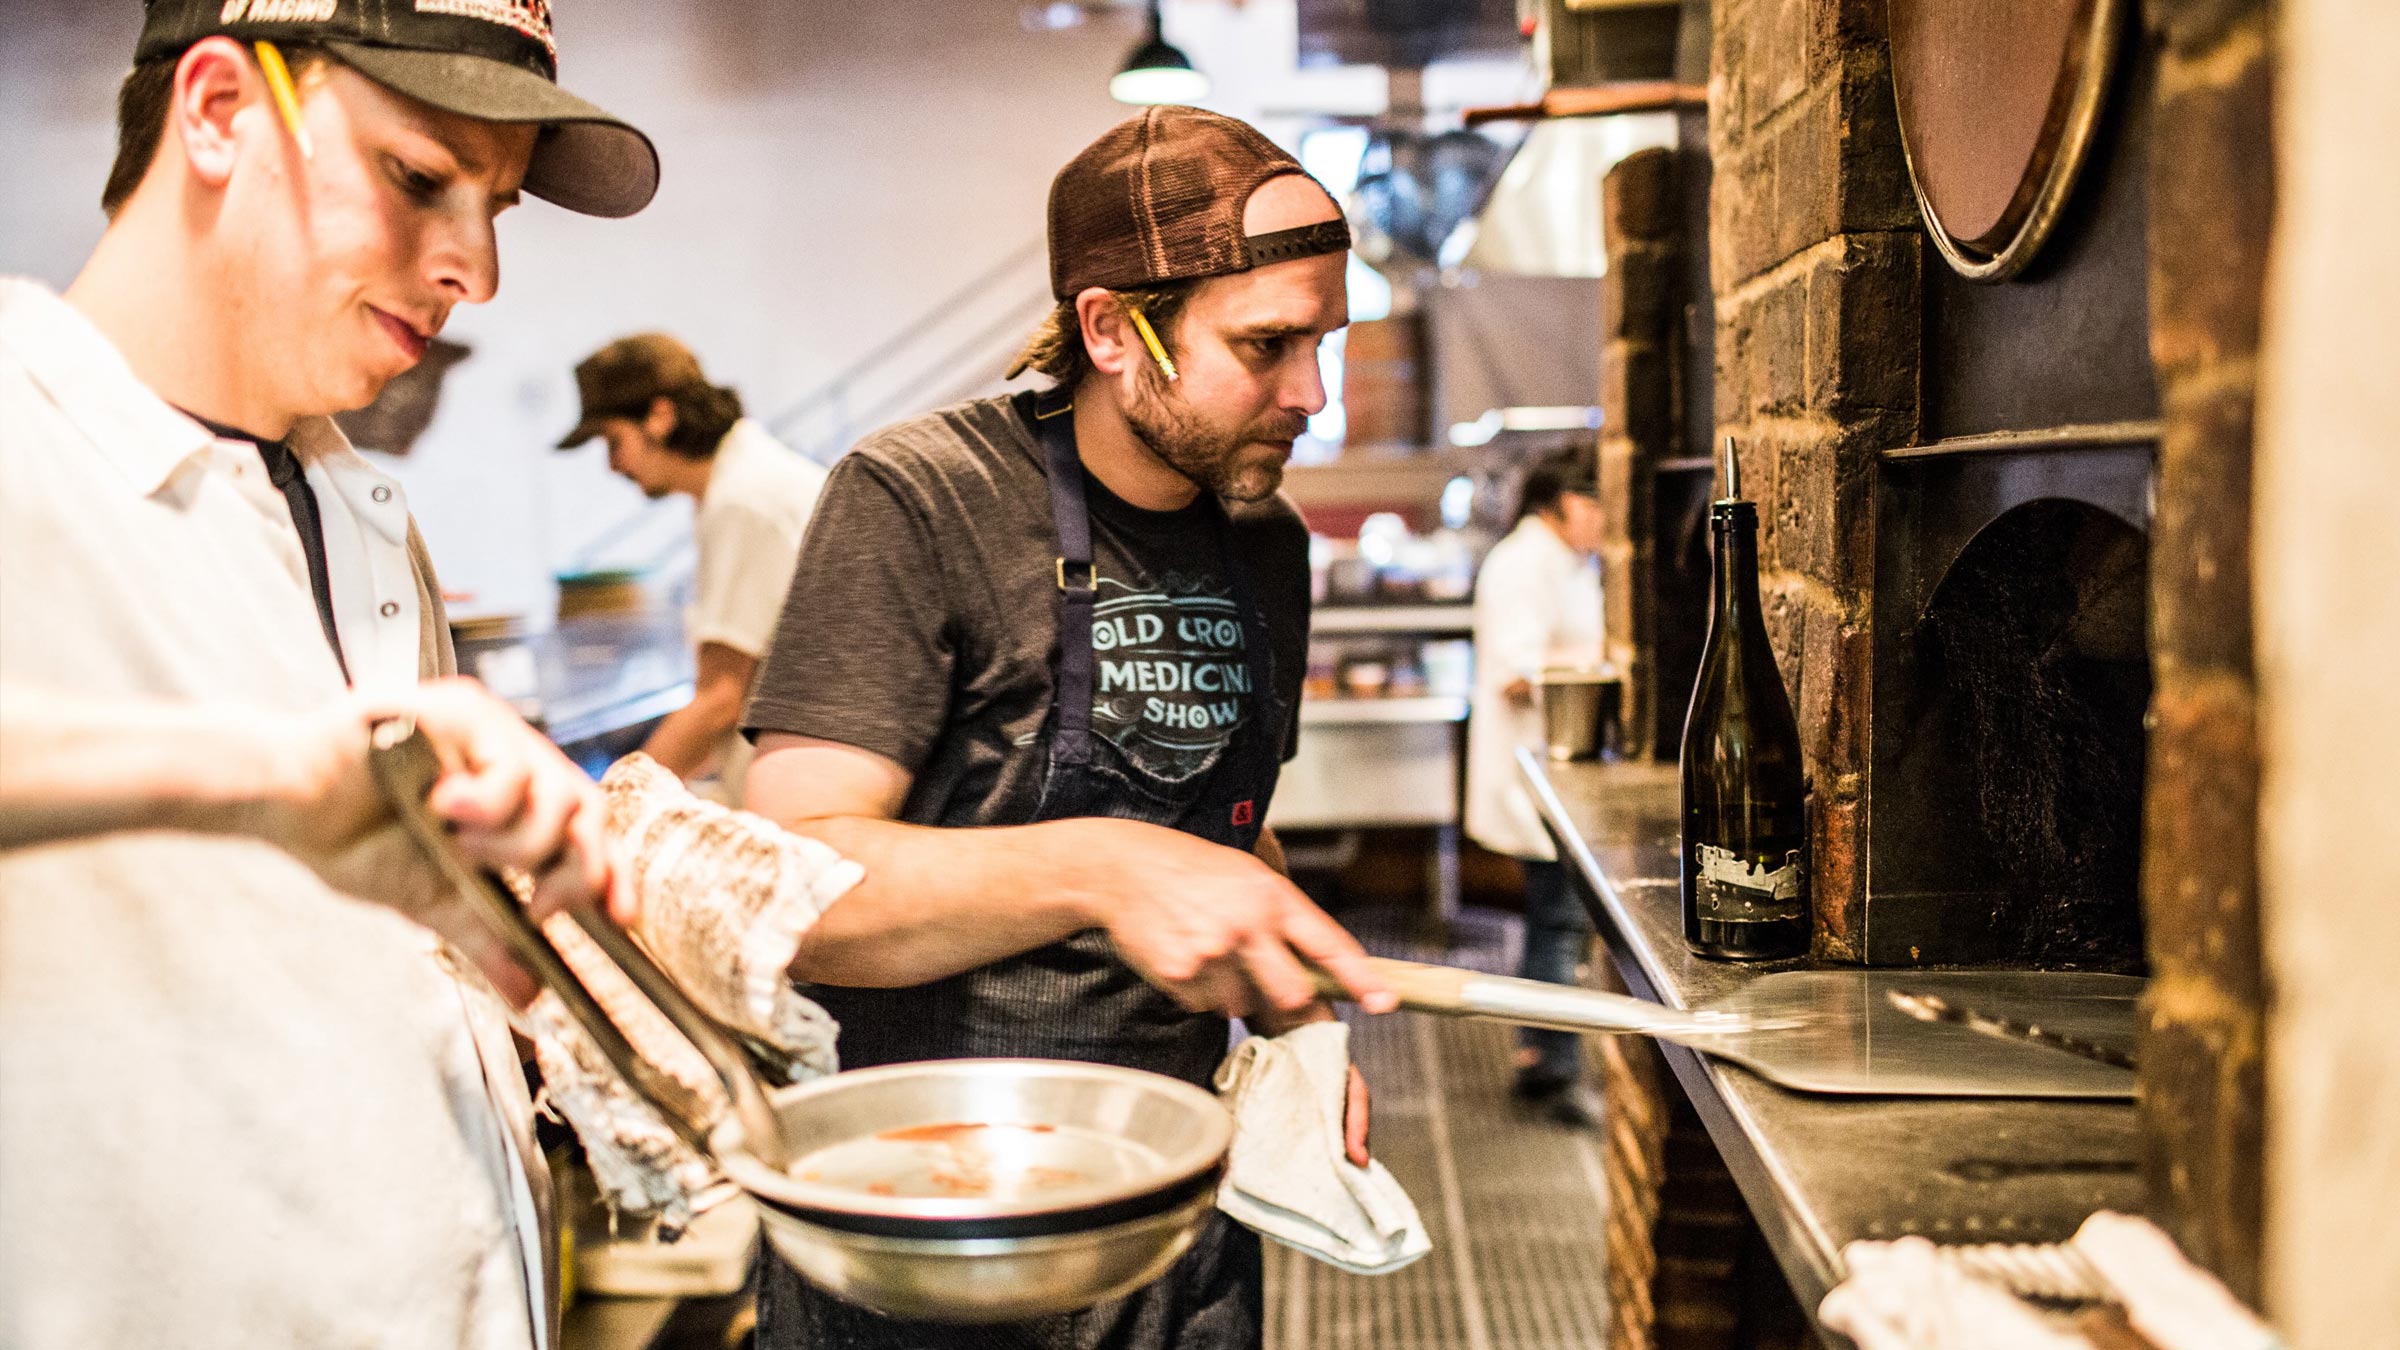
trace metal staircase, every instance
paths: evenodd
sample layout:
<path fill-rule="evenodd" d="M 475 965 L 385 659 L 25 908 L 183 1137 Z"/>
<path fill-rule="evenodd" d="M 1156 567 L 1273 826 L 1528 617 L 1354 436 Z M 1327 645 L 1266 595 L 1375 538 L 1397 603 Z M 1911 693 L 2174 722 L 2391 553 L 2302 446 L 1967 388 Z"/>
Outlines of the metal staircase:
<path fill-rule="evenodd" d="M 830 465 L 862 437 L 877 428 L 933 408 L 998 392 L 1005 384 L 1004 373 L 1022 343 L 1051 307 L 1046 270 L 1046 240 L 1038 235 L 1006 253 L 991 266 L 920 313 L 807 394 L 758 419 L 781 441 L 819 463 Z M 674 591 L 691 570 L 693 545 L 681 504 L 652 500 L 602 528 L 571 552 L 570 571 L 615 566 L 649 572 L 654 584 Z"/>
<path fill-rule="evenodd" d="M 1049 310 L 1045 239 L 1038 236 L 1022 244 L 807 395 L 762 420 L 781 441 L 828 465 L 867 432 L 913 414 L 995 391 L 1025 337 Z"/>

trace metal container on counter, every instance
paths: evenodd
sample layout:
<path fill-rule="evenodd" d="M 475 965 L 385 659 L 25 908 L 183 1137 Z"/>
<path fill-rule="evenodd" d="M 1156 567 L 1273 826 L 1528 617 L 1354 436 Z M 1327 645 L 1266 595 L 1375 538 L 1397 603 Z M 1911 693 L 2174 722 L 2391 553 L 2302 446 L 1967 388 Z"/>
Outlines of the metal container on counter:
<path fill-rule="evenodd" d="M 1575 761 L 1619 756 L 1625 748 L 1622 721 L 1624 685 L 1621 675 L 1610 666 L 1544 668 L 1536 677 L 1548 756 L 1554 761 Z"/>

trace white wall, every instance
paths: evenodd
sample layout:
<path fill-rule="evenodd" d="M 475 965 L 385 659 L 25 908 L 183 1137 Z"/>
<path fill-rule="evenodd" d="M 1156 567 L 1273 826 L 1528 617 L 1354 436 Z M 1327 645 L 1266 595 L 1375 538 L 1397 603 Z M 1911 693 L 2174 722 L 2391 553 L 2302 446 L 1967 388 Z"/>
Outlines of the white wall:
<path fill-rule="evenodd" d="M 2272 995 L 2269 1030 L 2269 1304 L 2295 1350 L 2344 1350 L 2393 1343 L 2400 1327 L 2400 841 L 2400 446 L 2400 350 L 2390 331 L 2400 308 L 2400 261 L 2382 237 L 2382 224 L 2400 217 L 2400 10 L 2388 0 L 2282 0 L 2282 69 L 2277 73 L 2279 216 L 2271 279 L 2257 464 L 2256 594 L 2260 633 L 2264 775 L 2262 884 Z"/>
<path fill-rule="evenodd" d="M 533 202 L 502 221 L 503 291 L 494 305 L 454 314 L 448 333 L 475 350 L 448 378 L 440 415 L 399 472 L 450 588 L 478 593 L 476 608 L 547 609 L 550 575 L 601 529 L 640 508 L 638 493 L 609 476 L 597 446 L 562 455 L 546 448 L 573 420 L 572 362 L 607 339 L 645 327 L 677 332 L 762 413 L 783 408 L 1043 230 L 1046 185 L 1059 165 L 1128 110 L 1106 98 L 1105 83 L 1139 33 L 1131 15 L 1038 34 L 1019 25 L 1020 0 L 557 0 L 564 83 L 642 126 L 659 144 L 665 171 L 658 201 L 632 220 L 599 222 Z M 113 143 L 112 100 L 140 24 L 137 0 L 0 0 L 0 274 L 28 274 L 63 287 L 100 233 L 97 199 Z M 1209 103 L 1289 137 L 1300 121 L 1261 114 L 1303 106 L 1379 109 L 1380 71 L 1293 72 L 1292 0 L 1177 0 L 1167 28 L 1218 81 Z M 1037 313 L 1045 277 L 1037 260 L 1019 282 Z"/>

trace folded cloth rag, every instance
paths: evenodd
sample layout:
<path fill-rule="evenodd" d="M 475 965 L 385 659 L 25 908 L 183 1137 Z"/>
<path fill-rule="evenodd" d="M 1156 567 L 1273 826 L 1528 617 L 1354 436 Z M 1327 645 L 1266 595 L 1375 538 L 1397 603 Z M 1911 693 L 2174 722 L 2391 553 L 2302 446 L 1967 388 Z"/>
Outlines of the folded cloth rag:
<path fill-rule="evenodd" d="M 1920 1237 L 1848 1243 L 1841 1253 L 1848 1277 L 1820 1303 L 1819 1315 L 1826 1327 L 1850 1335 L 1862 1350 L 2108 1350 L 2137 1344 L 2161 1350 L 2280 1350 L 2281 1340 L 2210 1275 L 2192 1265 L 2167 1235 L 2145 1219 L 2104 1211 L 2090 1215 L 2066 1244 L 1937 1246 Z M 2021 1301 L 2018 1294 L 2059 1303 L 2095 1303 L 2072 1317 Z"/>
<path fill-rule="evenodd" d="M 1214 1075 L 1220 1098 L 1235 1115 L 1235 1132 L 1217 1206 L 1231 1218 L 1258 1233 L 1356 1274 L 1384 1274 L 1408 1265 L 1431 1250 L 1430 1236 L 1407 1193 L 1379 1160 L 1357 1168 L 1344 1155 L 1344 1118 L 1350 1062 L 1347 1024 L 1331 1021 L 1307 1024 L 1277 1037 L 1250 1037 L 1235 1048 Z"/>
<path fill-rule="evenodd" d="M 2098 1350 L 2063 1318 L 2035 1308 L 1942 1254 L 1942 1249 L 1922 1237 L 1912 1236 L 1888 1242 L 1859 1240 L 1843 1247 L 1846 1279 L 1822 1299 L 1818 1313 L 1825 1326 L 1852 1337 L 1862 1350 Z"/>
<path fill-rule="evenodd" d="M 833 1073 L 838 1026 L 821 1008 L 795 991 L 785 973 L 808 926 L 863 876 L 863 870 L 818 841 L 782 830 L 762 818 L 701 800 L 658 763 L 636 753 L 612 768 L 602 780 L 606 830 L 623 884 L 633 887 L 642 911 L 635 937 L 702 1010 L 774 1054 L 780 1075 L 798 1081 Z M 544 1098 L 581 1139 L 606 1202 L 619 1213 L 656 1217 L 661 1235 L 670 1238 L 731 1189 L 717 1182 L 712 1167 L 672 1131 L 651 1105 L 625 1084 L 554 993 L 543 992 L 523 1019 L 544 1079 Z M 725 1110 L 725 1096 L 709 1065 L 569 918 L 554 915 L 544 926 L 555 947 L 638 1052 L 691 1093 L 704 1119 Z"/>

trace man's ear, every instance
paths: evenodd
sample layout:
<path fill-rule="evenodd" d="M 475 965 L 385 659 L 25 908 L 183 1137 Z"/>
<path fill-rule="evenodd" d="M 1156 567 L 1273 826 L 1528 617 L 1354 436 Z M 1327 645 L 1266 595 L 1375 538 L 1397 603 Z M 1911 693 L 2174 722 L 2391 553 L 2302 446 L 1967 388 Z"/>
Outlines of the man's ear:
<path fill-rule="evenodd" d="M 642 423 L 643 432 L 653 441 L 663 444 L 667 437 L 672 434 L 678 423 L 678 413 L 674 402 L 669 396 L 659 395 L 654 397 Z"/>
<path fill-rule="evenodd" d="M 192 173 L 211 189 L 222 190 L 230 180 L 238 157 L 237 114 L 266 98 L 263 82 L 240 45 L 228 36 L 206 37 L 186 51 L 177 64 L 167 116 L 167 133 L 178 142 Z"/>
<path fill-rule="evenodd" d="M 1089 287 L 1078 293 L 1075 302 L 1086 353 L 1094 369 L 1111 376 L 1124 374 L 1131 362 L 1144 358 L 1144 350 L 1120 299 L 1107 288 Z"/>

